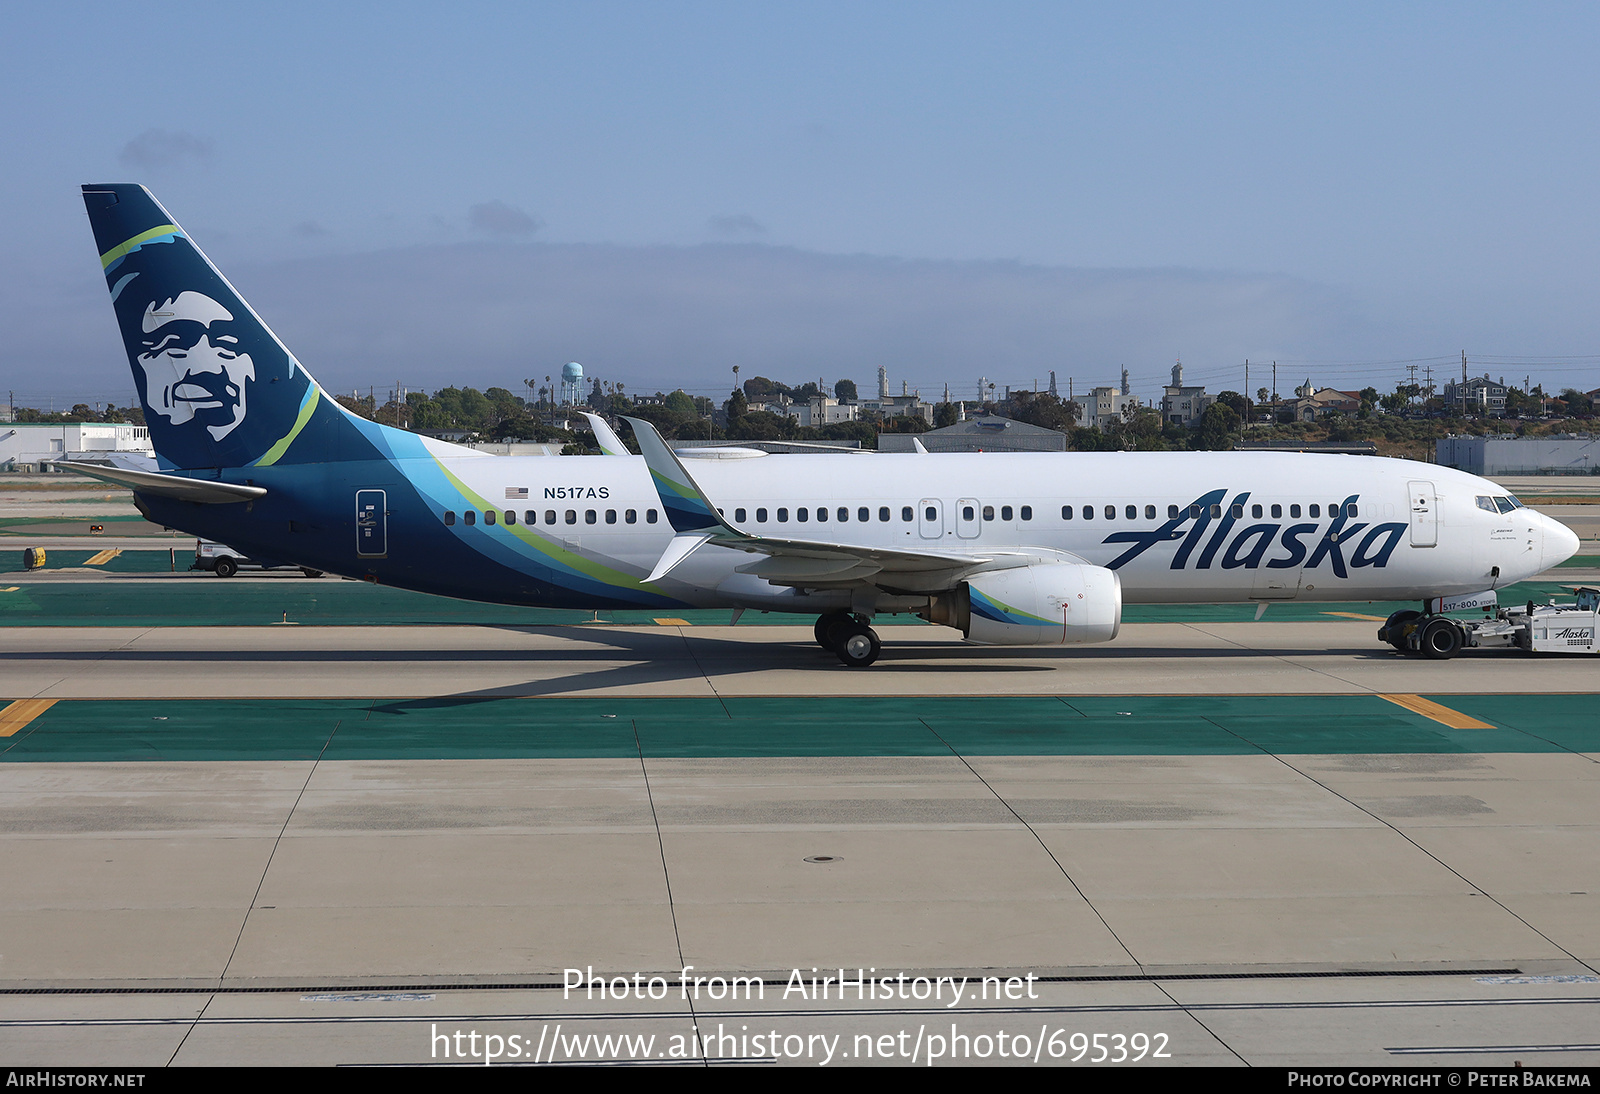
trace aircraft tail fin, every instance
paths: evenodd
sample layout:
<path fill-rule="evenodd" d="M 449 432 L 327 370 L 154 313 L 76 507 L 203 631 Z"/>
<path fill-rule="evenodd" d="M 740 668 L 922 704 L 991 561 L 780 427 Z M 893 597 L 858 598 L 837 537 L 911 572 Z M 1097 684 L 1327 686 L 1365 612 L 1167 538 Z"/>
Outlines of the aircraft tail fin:
<path fill-rule="evenodd" d="M 335 435 L 344 414 L 147 189 L 136 184 L 89 184 L 81 189 L 152 442 L 162 467 L 188 469 L 260 466 L 278 462 L 314 462 L 333 458 L 339 449 Z"/>

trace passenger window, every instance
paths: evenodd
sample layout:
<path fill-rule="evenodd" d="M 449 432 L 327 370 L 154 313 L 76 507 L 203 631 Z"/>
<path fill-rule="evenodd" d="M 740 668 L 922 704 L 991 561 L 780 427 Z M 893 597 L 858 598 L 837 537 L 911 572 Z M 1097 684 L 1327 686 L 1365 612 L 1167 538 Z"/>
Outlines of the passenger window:
<path fill-rule="evenodd" d="M 1001 508 L 1001 519 L 1004 521 L 1011 521 L 1013 518 L 1013 507 L 1008 505 Z"/>
<path fill-rule="evenodd" d="M 983 519 L 987 521 L 991 521 L 995 519 L 995 511 L 993 505 L 985 505 L 983 508 Z"/>
<path fill-rule="evenodd" d="M 1221 517 L 1222 513 L 1222 508 L 1220 504 L 1213 504 L 1210 508 L 1210 514 L 1213 519 L 1217 519 Z"/>
<path fill-rule="evenodd" d="M 816 511 L 816 519 L 820 522 L 827 522 L 829 515 L 829 513 L 826 507 L 818 507 Z"/>
<path fill-rule="evenodd" d="M 1291 504 L 1290 509 L 1290 517 L 1293 519 L 1298 519 L 1301 515 L 1301 506 L 1297 504 Z"/>
<path fill-rule="evenodd" d="M 652 508 L 647 510 L 646 521 L 649 524 L 657 523 L 658 515 L 657 511 Z"/>
<path fill-rule="evenodd" d="M 585 510 L 585 523 L 590 525 L 597 523 L 597 512 L 594 510 Z"/>
<path fill-rule="evenodd" d="M 962 520 L 970 522 L 976 520 L 976 509 L 972 506 L 963 506 L 962 513 Z"/>
<path fill-rule="evenodd" d="M 1339 508 L 1337 504 L 1330 504 L 1328 507 L 1328 516 L 1331 518 L 1337 518 L 1339 515 Z"/>
<path fill-rule="evenodd" d="M 496 512 L 491 510 L 484 513 L 484 522 L 486 525 L 493 526 L 496 522 Z"/>
<path fill-rule="evenodd" d="M 516 515 L 514 511 L 505 511 L 504 516 L 504 523 L 508 525 L 516 525 Z"/>
<path fill-rule="evenodd" d="M 476 515 L 475 511 L 468 510 L 463 513 L 465 525 L 472 526 L 476 524 Z"/>
<path fill-rule="evenodd" d="M 1033 515 L 1031 506 L 1022 506 L 1020 510 L 1020 518 L 1024 521 L 1031 521 Z"/>
<path fill-rule="evenodd" d="M 1168 519 L 1176 519 L 1180 516 L 1180 511 L 1178 506 L 1169 503 L 1168 510 Z"/>
<path fill-rule="evenodd" d="M 1062 520 L 1072 520 L 1074 516 L 1074 511 L 1072 506 L 1068 505 L 1064 505 L 1061 510 Z"/>
<path fill-rule="evenodd" d="M 742 508 L 736 508 L 735 513 L 735 520 L 740 523 L 747 521 L 747 511 Z M 631 518 L 628 523 L 632 523 Z"/>
<path fill-rule="evenodd" d="M 626 524 L 637 524 L 637 511 L 633 509 L 629 509 L 625 511 L 624 517 Z M 739 519 L 743 519 L 742 515 Z M 739 512 L 742 514 L 742 510 Z"/>
<path fill-rule="evenodd" d="M 529 510 L 524 512 L 524 523 L 535 526 L 538 522 L 538 513 L 534 510 Z"/>
<path fill-rule="evenodd" d="M 784 523 L 788 522 L 789 516 L 789 509 L 781 507 L 776 510 L 776 515 L 778 523 Z"/>
<path fill-rule="evenodd" d="M 879 522 L 888 522 L 890 519 L 890 508 L 885 506 L 879 508 Z"/>
<path fill-rule="evenodd" d="M 901 512 L 901 518 L 903 522 L 911 522 L 914 518 L 913 508 L 910 506 L 903 506 Z"/>
<path fill-rule="evenodd" d="M 765 523 L 768 519 L 768 510 L 765 508 L 758 508 L 756 511 L 756 519 L 758 523 Z"/>
<path fill-rule="evenodd" d="M 1109 520 L 1114 520 L 1116 515 L 1116 506 L 1107 504 L 1105 507 L 1105 517 Z"/>
<path fill-rule="evenodd" d="M 1280 519 L 1282 516 L 1282 508 L 1281 504 L 1273 504 L 1271 507 L 1271 517 L 1275 519 Z"/>
<path fill-rule="evenodd" d="M 1145 518 L 1149 520 L 1156 519 L 1157 514 L 1156 507 L 1152 504 L 1147 504 L 1145 507 Z"/>
<path fill-rule="evenodd" d="M 1243 517 L 1244 513 L 1244 508 L 1242 504 L 1235 503 L 1237 504 L 1232 505 L 1230 511 L 1233 519 L 1238 519 Z"/>
<path fill-rule="evenodd" d="M 1082 518 L 1085 520 L 1092 520 L 1094 517 L 1094 508 L 1090 505 L 1084 505 L 1082 508 Z"/>
<path fill-rule="evenodd" d="M 456 515 L 454 511 L 444 511 L 444 524 L 447 526 L 453 526 L 456 522 Z"/>
<path fill-rule="evenodd" d="M 1312 518 L 1320 518 L 1320 506 L 1317 504 L 1310 504 L 1308 515 Z"/>
<path fill-rule="evenodd" d="M 1125 518 L 1129 520 L 1137 519 L 1138 509 L 1136 505 L 1127 505 L 1125 508 Z"/>
<path fill-rule="evenodd" d="M 1252 505 L 1252 518 L 1257 519 L 1261 518 L 1263 515 L 1263 507 L 1259 504 Z"/>
<path fill-rule="evenodd" d="M 801 507 L 796 510 L 796 520 L 799 522 L 807 522 L 809 519 L 809 509 L 806 507 Z"/>
<path fill-rule="evenodd" d="M 609 525 L 613 525 L 617 523 L 617 512 L 613 509 L 607 509 L 605 515 L 605 523 Z"/>
<path fill-rule="evenodd" d="M 1202 513 L 1202 506 L 1198 504 L 1192 504 L 1190 507 L 1190 517 L 1198 519 Z"/>
<path fill-rule="evenodd" d="M 847 507 L 839 507 L 836 511 L 836 519 L 840 522 L 847 522 L 849 518 L 849 511 Z"/>
<path fill-rule="evenodd" d="M 548 510 L 545 514 L 545 524 L 553 525 L 557 523 L 557 513 L 553 510 Z"/>
<path fill-rule="evenodd" d="M 857 519 L 861 522 L 870 522 L 870 509 L 866 507 L 860 507 L 857 511 Z"/>
<path fill-rule="evenodd" d="M 1346 516 L 1351 519 L 1357 518 L 1358 514 L 1357 506 L 1353 503 L 1346 506 L 1345 509 Z"/>
<path fill-rule="evenodd" d="M 564 516 L 564 520 L 567 525 L 575 525 L 577 522 L 577 514 L 575 510 L 566 510 Z"/>

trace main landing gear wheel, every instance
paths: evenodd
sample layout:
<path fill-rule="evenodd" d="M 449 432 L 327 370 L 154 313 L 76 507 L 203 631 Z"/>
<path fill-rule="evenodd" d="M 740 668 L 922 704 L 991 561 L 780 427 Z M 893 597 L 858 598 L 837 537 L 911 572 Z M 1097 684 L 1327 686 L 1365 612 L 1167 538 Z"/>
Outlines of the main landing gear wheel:
<path fill-rule="evenodd" d="M 835 628 L 854 622 L 853 616 L 844 612 L 833 612 L 821 615 L 814 626 L 814 635 L 819 646 L 830 652 L 837 652 L 837 643 L 833 637 Z"/>
<path fill-rule="evenodd" d="M 217 559 L 214 565 L 214 572 L 217 577 L 227 578 L 237 575 L 238 565 L 232 558 L 223 557 Z"/>
<path fill-rule="evenodd" d="M 1396 650 L 1402 653 L 1409 652 L 1406 643 L 1405 626 L 1417 619 L 1421 618 L 1421 613 L 1414 610 L 1403 610 L 1391 614 L 1380 631 L 1379 638 L 1389 644 Z"/>
<path fill-rule="evenodd" d="M 854 620 L 832 632 L 837 642 L 835 653 L 846 667 L 866 667 L 875 662 L 881 652 L 881 641 L 871 628 Z"/>
<path fill-rule="evenodd" d="M 1463 644 L 1463 634 L 1459 626 L 1452 620 L 1444 618 L 1436 618 L 1427 623 L 1421 630 L 1419 645 L 1422 652 L 1429 659 L 1449 659 L 1459 652 Z"/>

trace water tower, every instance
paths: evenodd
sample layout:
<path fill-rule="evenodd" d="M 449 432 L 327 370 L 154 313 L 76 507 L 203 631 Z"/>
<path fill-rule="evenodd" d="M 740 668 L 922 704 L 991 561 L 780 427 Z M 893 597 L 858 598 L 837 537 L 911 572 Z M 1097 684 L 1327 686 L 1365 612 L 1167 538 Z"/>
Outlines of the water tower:
<path fill-rule="evenodd" d="M 561 405 L 575 406 L 583 403 L 582 385 L 583 379 L 583 366 L 576 362 L 570 362 L 562 367 L 559 400 Z"/>

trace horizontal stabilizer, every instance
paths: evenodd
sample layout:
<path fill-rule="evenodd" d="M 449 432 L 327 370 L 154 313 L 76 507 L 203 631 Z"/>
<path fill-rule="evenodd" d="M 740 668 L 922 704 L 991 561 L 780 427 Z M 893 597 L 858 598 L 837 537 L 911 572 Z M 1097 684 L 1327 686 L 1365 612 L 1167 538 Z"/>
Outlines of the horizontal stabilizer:
<path fill-rule="evenodd" d="M 75 461 L 57 461 L 54 466 L 104 481 L 132 488 L 139 493 L 204 504 L 225 504 L 247 502 L 265 496 L 266 488 L 214 481 L 198 480 L 177 475 L 87 464 Z"/>

